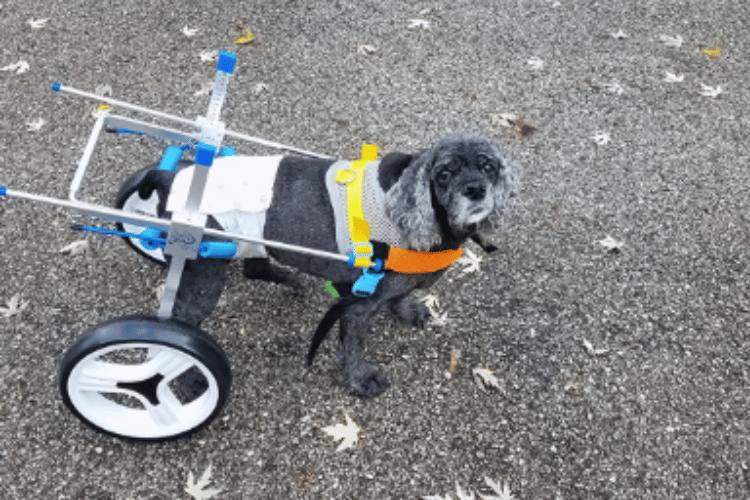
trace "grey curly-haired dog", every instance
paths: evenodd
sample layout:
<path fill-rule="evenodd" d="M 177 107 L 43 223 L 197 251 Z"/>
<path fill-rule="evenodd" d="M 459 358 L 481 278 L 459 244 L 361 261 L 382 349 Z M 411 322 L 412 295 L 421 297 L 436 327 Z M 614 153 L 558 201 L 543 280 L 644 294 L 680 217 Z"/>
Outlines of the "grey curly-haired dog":
<path fill-rule="evenodd" d="M 476 135 L 449 135 L 431 147 L 414 154 L 392 153 L 367 166 L 364 182 L 374 193 L 364 205 L 373 232 L 372 239 L 385 239 L 386 243 L 422 253 L 457 249 L 470 238 L 489 251 L 494 248 L 485 240 L 486 234 L 496 229 L 507 210 L 516 190 L 517 170 L 493 142 Z M 296 282 L 294 273 L 273 263 L 270 259 L 303 272 L 330 280 L 341 294 L 338 313 L 332 316 L 340 322 L 340 342 L 337 358 L 345 373 L 349 386 L 356 395 L 371 397 L 381 393 L 389 386 L 385 376 L 364 358 L 365 339 L 371 317 L 386 305 L 399 317 L 417 326 L 423 326 L 429 317 L 429 309 L 409 294 L 415 289 L 429 287 L 444 273 L 444 269 L 431 273 L 406 274 L 387 270 L 372 295 L 365 298 L 352 297 L 348 291 L 363 272 L 342 262 L 277 249 L 256 247 L 242 253 L 245 277 L 290 284 Z M 260 223 L 263 238 L 338 253 L 347 253 L 351 240 L 346 230 L 346 218 L 332 178 L 336 161 L 289 156 L 279 157 L 272 180 L 272 195 Z M 214 309 L 224 285 L 227 260 L 199 259 L 187 263 L 176 299 L 173 318 L 196 326 Z M 141 197 L 148 197 L 155 188 L 160 193 L 160 213 L 168 212 L 167 200 L 174 173 L 155 171 L 146 177 L 141 187 Z M 213 214 L 212 223 L 231 232 L 243 232 L 243 216 L 233 213 Z M 308 357 L 310 363 L 328 325 L 319 329 Z"/>

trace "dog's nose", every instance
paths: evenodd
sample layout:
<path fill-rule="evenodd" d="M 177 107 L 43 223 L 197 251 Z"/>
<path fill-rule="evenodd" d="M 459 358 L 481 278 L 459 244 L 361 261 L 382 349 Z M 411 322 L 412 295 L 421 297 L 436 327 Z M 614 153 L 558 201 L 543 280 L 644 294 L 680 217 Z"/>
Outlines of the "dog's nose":
<path fill-rule="evenodd" d="M 462 194 L 471 200 L 476 201 L 482 200 L 486 194 L 486 188 L 483 183 L 475 182 L 466 185 L 463 189 Z"/>

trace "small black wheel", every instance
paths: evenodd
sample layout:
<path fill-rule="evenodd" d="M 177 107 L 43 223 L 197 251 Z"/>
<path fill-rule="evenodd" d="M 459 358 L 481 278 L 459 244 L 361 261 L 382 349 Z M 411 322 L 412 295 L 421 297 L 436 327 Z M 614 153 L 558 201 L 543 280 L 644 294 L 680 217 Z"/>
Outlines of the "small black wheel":
<path fill-rule="evenodd" d="M 77 339 L 64 354 L 59 367 L 59 386 L 65 405 L 83 422 L 101 432 L 122 438 L 146 441 L 158 441 L 179 438 L 203 428 L 218 416 L 228 399 L 231 382 L 229 362 L 221 347 L 206 332 L 169 320 L 162 320 L 151 316 L 133 315 L 113 319 L 97 326 Z"/>
<path fill-rule="evenodd" d="M 138 189 L 148 171 L 159 169 L 160 164 L 156 163 L 142 169 L 128 178 L 121 186 L 114 202 L 115 208 L 122 209 L 128 212 L 155 217 L 158 217 L 158 208 L 159 198 L 155 189 L 149 198 L 144 200 L 139 196 Z M 166 264 L 163 248 L 147 248 L 139 238 L 123 237 L 126 243 L 140 254 L 149 260 L 161 264 Z M 130 233 L 139 234 L 146 228 L 132 224 L 117 222 L 118 230 Z M 194 163 L 182 160 L 177 165 L 175 171 L 178 171 Z"/>

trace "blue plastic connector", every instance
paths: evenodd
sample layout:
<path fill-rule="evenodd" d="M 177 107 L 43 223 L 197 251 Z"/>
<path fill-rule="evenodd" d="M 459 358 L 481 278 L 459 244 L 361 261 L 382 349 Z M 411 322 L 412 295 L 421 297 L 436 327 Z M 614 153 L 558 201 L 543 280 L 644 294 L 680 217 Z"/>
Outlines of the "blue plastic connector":
<path fill-rule="evenodd" d="M 206 166 L 211 166 L 215 157 L 217 148 L 214 146 L 200 142 L 196 148 L 195 161 L 196 164 Z"/>
<path fill-rule="evenodd" d="M 162 231 L 157 228 L 147 228 L 138 235 L 138 236 L 143 247 L 148 250 L 154 250 L 160 248 L 164 248 L 164 244 L 165 240 L 161 237 Z"/>
<path fill-rule="evenodd" d="M 207 241 L 200 244 L 198 253 L 201 257 L 208 258 L 217 258 L 230 259 L 237 253 L 237 246 L 232 242 Z"/>
<path fill-rule="evenodd" d="M 7 188 L 5 187 L 0 186 L 0 197 L 6 197 L 7 193 Z"/>
<path fill-rule="evenodd" d="M 159 166 L 159 170 L 172 172 L 174 171 L 184 152 L 184 149 L 173 145 L 169 145 L 166 151 L 163 156 Z"/>
<path fill-rule="evenodd" d="M 54 82 L 52 85 L 52 90 L 58 92 L 61 90 L 61 84 L 57 82 Z"/>
<path fill-rule="evenodd" d="M 368 297 L 374 292 L 380 280 L 384 275 L 384 273 L 369 272 L 367 269 L 363 269 L 363 275 L 353 284 L 352 291 L 353 295 L 360 297 Z"/>
<path fill-rule="evenodd" d="M 229 74 L 233 73 L 235 67 L 236 59 L 236 55 L 230 52 L 222 50 L 219 56 L 217 66 L 217 70 Z"/>

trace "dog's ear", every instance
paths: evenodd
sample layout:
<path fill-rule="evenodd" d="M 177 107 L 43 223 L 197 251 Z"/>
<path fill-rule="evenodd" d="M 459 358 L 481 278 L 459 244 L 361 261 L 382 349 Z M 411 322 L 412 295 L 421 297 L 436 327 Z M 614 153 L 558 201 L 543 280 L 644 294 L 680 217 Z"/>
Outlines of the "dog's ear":
<path fill-rule="evenodd" d="M 510 207 L 518 192 L 520 169 L 513 161 L 502 154 L 497 144 L 491 143 L 492 150 L 500 164 L 498 181 L 493 191 L 494 201 L 494 209 L 487 218 L 479 226 L 478 230 L 483 233 L 492 232 L 502 227 L 506 215 Z"/>
<path fill-rule="evenodd" d="M 379 166 L 378 179 L 381 188 L 386 192 L 396 183 L 401 176 L 403 172 L 410 164 L 415 156 L 396 152 L 387 154 L 381 161 Z"/>
<path fill-rule="evenodd" d="M 386 214 L 397 226 L 413 250 L 422 251 L 429 251 L 431 247 L 441 242 L 439 224 L 433 208 L 430 187 L 430 177 L 433 156 L 431 150 L 426 150 L 417 155 L 411 157 L 408 165 L 402 167 L 401 175 L 386 193 L 385 200 Z"/>

